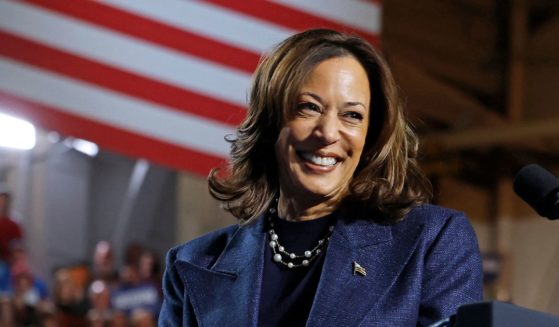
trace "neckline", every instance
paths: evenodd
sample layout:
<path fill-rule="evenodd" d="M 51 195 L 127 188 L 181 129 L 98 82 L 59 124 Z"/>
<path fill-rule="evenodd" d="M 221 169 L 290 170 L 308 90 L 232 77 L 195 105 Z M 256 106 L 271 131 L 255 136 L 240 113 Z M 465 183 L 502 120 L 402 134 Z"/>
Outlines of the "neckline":
<path fill-rule="evenodd" d="M 323 216 L 308 220 L 302 220 L 298 221 L 290 220 L 286 220 L 278 216 L 277 214 L 273 215 L 272 219 L 275 224 L 286 226 L 288 229 L 290 225 L 291 226 L 304 227 L 311 227 L 317 225 L 327 224 L 331 223 L 337 219 L 338 214 L 337 210 L 333 212 Z"/>

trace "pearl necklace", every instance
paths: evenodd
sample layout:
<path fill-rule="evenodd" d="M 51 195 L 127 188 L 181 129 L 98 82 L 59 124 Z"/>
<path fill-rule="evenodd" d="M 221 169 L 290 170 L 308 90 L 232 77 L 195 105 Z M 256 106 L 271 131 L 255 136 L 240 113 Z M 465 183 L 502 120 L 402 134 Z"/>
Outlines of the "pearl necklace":
<path fill-rule="evenodd" d="M 292 252 L 288 252 L 280 243 L 278 234 L 275 233 L 272 217 L 276 212 L 276 208 L 269 208 L 269 223 L 270 227 L 269 231 L 270 237 L 269 245 L 274 253 L 273 258 L 275 262 L 291 268 L 307 266 L 323 252 L 323 249 L 327 244 L 334 229 L 333 224 L 329 227 L 327 235 L 318 241 L 316 245 L 310 250 L 304 251 L 302 255 L 298 255 Z"/>

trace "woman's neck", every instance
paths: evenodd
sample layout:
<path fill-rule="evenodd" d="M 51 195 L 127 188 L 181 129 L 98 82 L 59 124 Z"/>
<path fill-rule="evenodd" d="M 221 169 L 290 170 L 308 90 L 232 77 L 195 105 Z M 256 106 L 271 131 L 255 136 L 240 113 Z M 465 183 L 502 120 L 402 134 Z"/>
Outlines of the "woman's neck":
<path fill-rule="evenodd" d="M 322 199 L 319 201 L 305 201 L 296 197 L 289 197 L 281 193 L 278 202 L 278 216 L 289 221 L 305 221 L 323 217 L 337 210 L 339 206 L 339 199 L 335 198 Z"/>

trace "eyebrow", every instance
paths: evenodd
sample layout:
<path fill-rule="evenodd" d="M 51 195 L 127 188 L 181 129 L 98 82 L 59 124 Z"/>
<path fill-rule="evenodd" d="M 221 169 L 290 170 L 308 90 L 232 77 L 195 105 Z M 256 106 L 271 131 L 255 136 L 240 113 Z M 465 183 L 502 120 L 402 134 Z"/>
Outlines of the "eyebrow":
<path fill-rule="evenodd" d="M 310 92 L 303 92 L 298 96 L 307 95 L 313 98 L 317 101 L 321 103 L 323 103 L 324 102 L 322 98 L 318 95 L 314 93 Z M 345 106 L 361 106 L 365 109 L 367 108 L 363 103 L 356 101 L 347 101 L 349 102 L 345 102 Z"/>

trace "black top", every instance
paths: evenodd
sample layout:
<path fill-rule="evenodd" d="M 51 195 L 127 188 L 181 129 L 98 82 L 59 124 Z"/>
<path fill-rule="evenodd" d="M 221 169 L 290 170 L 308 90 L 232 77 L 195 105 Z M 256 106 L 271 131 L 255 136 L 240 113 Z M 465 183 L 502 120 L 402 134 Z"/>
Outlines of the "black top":
<path fill-rule="evenodd" d="M 266 243 L 264 268 L 259 315 L 259 326 L 305 326 L 314 298 L 320 277 L 325 255 L 325 250 L 307 266 L 289 268 L 279 263 L 273 261 L 274 250 Z M 291 222 L 280 219 L 276 216 L 272 218 L 275 232 L 278 236 L 281 244 L 288 251 L 299 255 L 315 247 L 320 239 L 324 238 L 329 233 L 328 228 L 335 223 L 336 214 L 331 214 L 324 217 L 307 221 L 297 222 Z M 267 243 L 270 241 L 270 234 L 267 233 Z M 270 229 L 268 222 L 266 231 Z"/>

